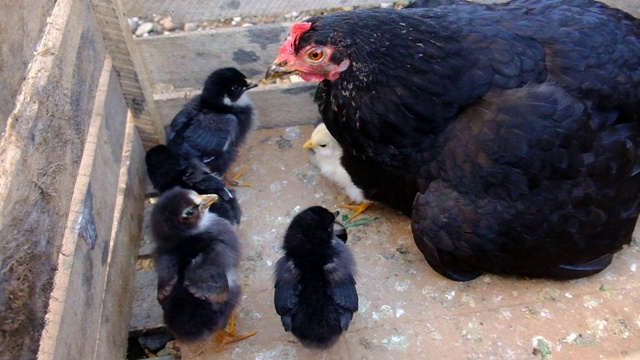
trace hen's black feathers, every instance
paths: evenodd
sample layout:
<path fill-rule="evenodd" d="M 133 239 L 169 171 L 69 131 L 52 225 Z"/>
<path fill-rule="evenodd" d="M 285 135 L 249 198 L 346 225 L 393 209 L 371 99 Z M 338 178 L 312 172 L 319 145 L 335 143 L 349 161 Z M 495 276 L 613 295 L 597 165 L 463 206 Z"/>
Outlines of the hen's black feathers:
<path fill-rule="evenodd" d="M 305 210 L 295 217 L 287 230 L 283 244 L 285 254 L 276 264 L 274 301 L 276 312 L 280 315 L 284 329 L 293 333 L 305 346 L 323 348 L 331 346 L 335 343 L 343 331 L 347 331 L 354 312 L 358 310 L 358 298 L 355 286 L 355 266 L 353 257 L 346 245 L 346 234 L 343 227 L 335 222 L 335 215 L 324 208 L 316 206 Z"/>
<path fill-rule="evenodd" d="M 419 247 L 433 268 L 449 277 L 464 280 L 456 271 L 477 276 L 481 271 L 550 277 L 564 279 L 586 276 L 601 271 L 610 263 L 612 253 L 628 242 L 635 225 L 640 191 L 637 172 L 640 167 L 640 129 L 637 123 L 615 124 L 617 116 L 613 110 L 591 111 L 581 102 L 567 95 L 561 87 L 550 85 L 535 85 L 502 93 L 499 99 L 488 97 L 460 115 L 441 136 L 442 146 L 441 154 L 434 162 L 429 177 L 435 179 L 415 202 L 412 227 Z"/>
<path fill-rule="evenodd" d="M 300 35 L 295 52 L 311 44 L 332 45 L 334 65 L 348 59 L 351 65 L 334 81 L 324 80 L 317 89 L 316 100 L 326 126 L 355 164 L 360 160 L 373 163 L 375 171 L 414 178 L 421 193 L 414 203 L 413 225 L 414 239 L 431 265 L 442 274 L 458 281 L 472 278 L 484 271 L 558 278 L 575 278 L 601 271 L 611 260 L 611 254 L 628 242 L 639 212 L 640 166 L 640 21 L 625 13 L 592 0 L 515 0 L 505 4 L 488 5 L 446 1 L 442 6 L 396 10 L 368 9 L 310 18 L 311 28 Z"/>

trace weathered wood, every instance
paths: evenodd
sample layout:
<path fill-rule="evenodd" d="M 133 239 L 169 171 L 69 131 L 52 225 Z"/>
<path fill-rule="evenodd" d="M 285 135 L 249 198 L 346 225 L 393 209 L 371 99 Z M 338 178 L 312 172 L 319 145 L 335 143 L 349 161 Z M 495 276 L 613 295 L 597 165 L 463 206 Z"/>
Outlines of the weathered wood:
<path fill-rule="evenodd" d="M 135 118 L 139 133 L 145 147 L 148 148 L 164 142 L 164 131 L 160 124 L 152 93 L 141 57 L 134 43 L 126 17 L 125 18 L 121 0 L 91 0 L 93 7 L 104 37 L 106 46 L 113 59 L 114 67 L 122 80 L 121 84 L 124 94 L 129 106 Z"/>
<path fill-rule="evenodd" d="M 0 143 L 0 232 L 0 271 L 3 280 L 0 284 L 0 345 L 0 353 L 7 358 L 33 358 L 38 349 L 55 268 L 67 222 L 74 186 L 83 152 L 105 54 L 103 40 L 88 2 L 80 0 L 57 0 L 52 10 L 27 72 Z"/>
<path fill-rule="evenodd" d="M 124 359 L 127 346 L 127 333 L 131 315 L 133 298 L 133 287 L 136 257 L 136 251 L 141 235 L 142 216 L 145 196 L 145 179 L 144 150 L 135 127 L 133 118 L 129 116 L 125 137 L 115 211 L 106 271 L 106 280 L 102 302 L 102 312 L 94 359 Z"/>
<path fill-rule="evenodd" d="M 46 20 L 55 4 L 55 0 L 40 0 L 26 1 L 0 0 L 0 45 L 0 85 L 0 135 L 4 132 L 8 117 L 13 109 L 14 103 L 22 82 L 25 78 L 28 65 L 34 57 L 34 50 L 41 38 L 43 29 L 46 24 Z"/>
<path fill-rule="evenodd" d="M 133 311 L 129 327 L 129 331 L 133 333 L 145 332 L 159 329 L 165 327 L 163 319 L 162 309 L 157 301 L 157 275 L 155 270 L 143 270 L 136 272 L 134 290 L 134 294 Z"/>
<path fill-rule="evenodd" d="M 275 58 L 279 48 L 289 32 L 290 24 L 280 23 L 250 27 L 228 28 L 191 33 L 183 33 L 135 39 L 135 43 L 139 48 L 153 87 L 193 88 L 200 88 L 209 73 L 219 67 L 232 66 L 236 67 L 247 76 L 256 80 L 263 78 L 266 70 Z"/>
<path fill-rule="evenodd" d="M 300 83 L 265 85 L 249 91 L 248 94 L 252 100 L 258 112 L 258 128 L 266 128 L 317 123 L 320 118 L 317 106 L 312 100 L 318 83 Z M 193 90 L 169 93 L 157 94 L 155 98 L 163 125 L 167 126 L 182 107 L 192 96 L 199 94 L 200 90 Z"/>
<path fill-rule="evenodd" d="M 273 0 L 269 1 L 259 0 L 233 0 L 199 1 L 150 0 L 123 0 L 126 13 L 128 17 L 139 16 L 149 16 L 153 14 L 170 14 L 175 22 L 187 22 L 218 19 L 225 19 L 246 16 L 263 16 L 277 14 L 286 14 L 295 11 L 318 10 L 323 9 L 338 8 L 346 6 L 379 5 L 383 0 L 298 0 L 294 1 L 286 0 Z"/>
<path fill-rule="evenodd" d="M 94 110 L 71 202 L 71 207 L 58 262 L 39 354 L 38 359 L 64 359 L 93 357 L 99 328 L 114 214 L 116 204 L 127 110 L 122 93 L 111 66 L 111 60 L 104 61 L 104 68 L 96 96 Z"/>

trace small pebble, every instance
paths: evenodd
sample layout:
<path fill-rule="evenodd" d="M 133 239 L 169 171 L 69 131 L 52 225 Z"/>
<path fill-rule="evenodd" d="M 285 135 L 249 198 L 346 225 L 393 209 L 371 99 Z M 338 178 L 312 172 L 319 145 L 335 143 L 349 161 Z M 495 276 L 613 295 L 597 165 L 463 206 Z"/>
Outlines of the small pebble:
<path fill-rule="evenodd" d="M 176 26 L 173 22 L 171 17 L 167 17 L 160 20 L 159 23 L 165 31 L 172 31 L 176 29 Z"/>
<path fill-rule="evenodd" d="M 197 30 L 198 28 L 197 24 L 195 23 L 186 23 L 184 26 L 184 31 L 187 32 L 192 32 Z"/>
<path fill-rule="evenodd" d="M 155 24 L 151 22 L 146 22 L 142 24 L 136 29 L 135 34 L 136 36 L 141 37 L 149 33 L 154 30 Z"/>
<path fill-rule="evenodd" d="M 133 32 L 135 32 L 139 25 L 139 18 L 135 17 L 131 18 L 128 18 L 128 22 L 131 30 Z"/>
<path fill-rule="evenodd" d="M 301 137 L 302 137 L 302 133 L 299 127 L 298 126 L 295 126 L 291 127 L 287 127 L 284 132 L 283 137 L 284 139 L 291 140 L 297 139 Z"/>

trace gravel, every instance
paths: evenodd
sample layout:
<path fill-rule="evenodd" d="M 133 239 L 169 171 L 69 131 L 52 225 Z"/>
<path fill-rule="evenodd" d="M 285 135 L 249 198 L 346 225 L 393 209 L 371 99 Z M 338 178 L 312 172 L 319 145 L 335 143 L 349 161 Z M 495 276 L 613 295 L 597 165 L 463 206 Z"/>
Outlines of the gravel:
<path fill-rule="evenodd" d="M 199 22 L 175 23 L 169 15 L 154 15 L 148 18 L 133 17 L 128 19 L 132 33 L 137 37 L 142 37 L 163 35 L 175 33 L 201 31 L 224 27 L 238 27 L 281 22 L 295 22 L 302 21 L 312 16 L 322 15 L 342 11 L 348 11 L 363 7 L 345 6 L 340 8 L 328 9 L 312 11 L 296 11 L 282 15 L 253 16 L 247 17 L 235 17 L 230 19 L 212 20 Z M 382 2 L 378 7 L 387 8 L 396 7 L 394 8 L 402 8 L 406 3 L 390 2 Z"/>

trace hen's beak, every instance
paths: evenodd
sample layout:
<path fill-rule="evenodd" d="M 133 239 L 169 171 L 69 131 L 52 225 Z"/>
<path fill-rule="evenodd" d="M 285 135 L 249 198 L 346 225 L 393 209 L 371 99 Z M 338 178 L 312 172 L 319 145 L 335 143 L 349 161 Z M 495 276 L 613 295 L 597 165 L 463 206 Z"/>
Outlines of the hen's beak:
<path fill-rule="evenodd" d="M 294 73 L 295 71 L 290 69 L 286 67 L 288 62 L 284 61 L 280 61 L 276 60 L 268 69 L 265 75 L 265 81 L 271 81 L 288 74 Z"/>
<path fill-rule="evenodd" d="M 215 194 L 206 194 L 204 195 L 199 195 L 202 201 L 199 207 L 199 211 L 202 213 L 206 211 L 213 203 L 217 201 L 219 197 Z"/>
<path fill-rule="evenodd" d="M 313 143 L 311 139 L 309 140 L 303 144 L 303 148 L 309 149 L 313 149 Z"/>

